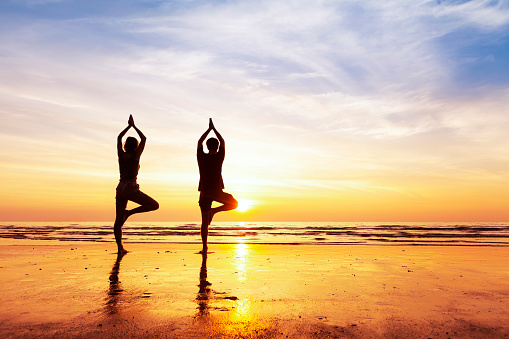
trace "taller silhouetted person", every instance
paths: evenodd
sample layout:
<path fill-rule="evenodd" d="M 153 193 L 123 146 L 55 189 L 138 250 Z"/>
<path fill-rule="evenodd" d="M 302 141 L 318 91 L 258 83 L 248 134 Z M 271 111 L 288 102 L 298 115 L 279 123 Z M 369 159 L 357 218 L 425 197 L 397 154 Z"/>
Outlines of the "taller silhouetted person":
<path fill-rule="evenodd" d="M 209 119 L 209 127 L 199 139 L 197 147 L 197 158 L 200 175 L 199 189 L 200 193 L 199 204 L 201 211 L 202 220 L 201 229 L 201 236 L 203 247 L 201 252 L 206 253 L 208 248 L 207 244 L 208 232 L 208 228 L 215 214 L 222 211 L 234 210 L 238 205 L 237 200 L 230 194 L 223 191 L 224 187 L 222 176 L 222 166 L 225 155 L 225 141 L 216 129 L 211 119 Z M 209 138 L 206 142 L 208 153 L 205 153 L 203 149 L 203 143 L 207 136 L 212 130 L 217 138 Z M 213 200 L 223 205 L 213 208 L 211 207 Z"/>
<path fill-rule="evenodd" d="M 146 143 L 146 138 L 140 130 L 135 125 L 132 115 L 131 114 L 128 120 L 128 126 L 117 136 L 117 150 L 120 174 L 120 181 L 116 190 L 116 217 L 114 225 L 114 232 L 119 254 L 123 253 L 127 253 L 122 244 L 122 227 L 128 217 L 134 214 L 157 210 L 159 206 L 158 202 L 144 193 L 140 191 L 137 179 L 140 158 Z M 130 128 L 134 128 L 141 140 L 139 144 L 137 139 L 133 137 L 128 137 L 122 147 L 122 138 Z M 127 204 L 129 200 L 141 205 L 131 210 L 126 210 Z"/>

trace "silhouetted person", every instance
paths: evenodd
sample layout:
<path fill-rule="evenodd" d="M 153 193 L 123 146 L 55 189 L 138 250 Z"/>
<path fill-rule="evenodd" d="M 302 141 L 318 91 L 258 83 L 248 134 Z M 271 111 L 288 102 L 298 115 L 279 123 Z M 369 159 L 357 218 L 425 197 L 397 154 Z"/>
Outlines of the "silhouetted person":
<path fill-rule="evenodd" d="M 139 186 L 137 183 L 137 178 L 140 158 L 145 146 L 146 138 L 140 130 L 135 125 L 132 115 L 130 115 L 127 127 L 117 136 L 117 148 L 120 176 L 120 181 L 116 190 L 116 217 L 114 225 L 114 232 L 116 241 L 118 248 L 118 253 L 127 253 L 122 244 L 122 227 L 128 217 L 134 214 L 157 210 L 159 206 L 158 202 L 139 190 Z M 131 127 L 137 132 L 141 140 L 139 144 L 137 139 L 133 137 L 128 137 L 125 142 L 124 147 L 122 147 L 122 138 Z M 141 205 L 131 210 L 126 210 L 127 204 L 129 200 Z"/>
<path fill-rule="evenodd" d="M 208 228 L 215 214 L 222 211 L 227 211 L 237 208 L 238 203 L 231 194 L 223 192 L 224 186 L 222 176 L 222 166 L 225 155 L 225 143 L 223 138 L 215 128 L 211 119 L 209 119 L 209 127 L 199 139 L 197 149 L 197 158 L 200 175 L 199 189 L 200 193 L 199 204 L 202 216 L 201 235 L 203 246 L 202 252 L 207 252 L 207 246 Z M 209 138 L 206 142 L 208 153 L 204 153 L 203 148 L 203 143 L 210 131 L 214 131 L 217 138 Z M 213 200 L 223 204 L 219 207 L 211 208 Z"/>

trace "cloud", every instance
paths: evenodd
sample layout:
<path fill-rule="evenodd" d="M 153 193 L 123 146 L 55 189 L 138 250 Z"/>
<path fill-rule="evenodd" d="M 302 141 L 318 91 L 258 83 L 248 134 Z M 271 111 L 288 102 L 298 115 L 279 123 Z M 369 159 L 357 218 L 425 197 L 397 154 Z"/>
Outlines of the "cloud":
<path fill-rule="evenodd" d="M 507 127 L 507 88 L 488 85 L 484 88 L 475 87 L 465 96 L 458 94 L 455 74 L 459 61 L 454 58 L 455 52 L 439 42 L 442 37 L 472 27 L 494 31 L 507 25 L 506 7 L 482 1 L 465 3 L 424 1 L 316 1 L 263 1 L 195 2 L 156 2 L 145 6 L 142 12 L 106 10 L 99 15 L 96 7 L 86 8 L 80 17 L 75 7 L 72 14 L 58 18 L 33 14 L 15 22 L 11 19 L 1 24 L 0 73 L 4 80 L 0 87 L 3 141 L 14 140 L 23 146 L 23 156 L 44 157 L 37 153 L 38 146 L 48 147 L 58 155 L 57 168 L 79 151 L 82 164 L 98 162 L 116 177 L 114 146 L 116 134 L 123 128 L 128 114 L 133 113 L 149 140 L 144 158 L 143 173 L 187 179 L 186 185 L 195 187 L 187 173 L 197 173 L 194 156 L 196 140 L 206 128 L 207 119 L 212 116 L 229 143 L 225 170 L 238 186 L 250 181 L 276 186 L 320 186 L 322 181 L 332 188 L 347 182 L 383 187 L 371 179 L 375 173 L 391 176 L 417 172 L 430 175 L 453 169 L 470 177 L 469 169 L 475 166 L 489 172 L 501 166 L 500 156 L 508 146 L 503 134 Z M 9 151 L 16 154 L 16 144 Z"/>
<path fill-rule="evenodd" d="M 478 0 L 480 1 L 473 1 L 461 2 L 457 4 L 453 2 L 451 5 L 444 1 L 442 6 L 436 7 L 435 12 L 439 18 L 449 21 L 454 21 L 459 26 L 466 26 L 470 25 L 487 30 L 494 30 L 503 28 L 509 24 L 509 7 L 506 1 Z"/>
<path fill-rule="evenodd" d="M 10 2 L 19 5 L 35 6 L 39 5 L 39 6 L 51 4 L 54 4 L 72 1 L 70 0 L 7 0 L 7 2 Z"/>
<path fill-rule="evenodd" d="M 214 6 L 205 6 L 182 12 L 131 20 L 133 34 L 142 34 L 159 42 L 158 48 L 177 49 L 183 51 L 198 51 L 209 54 L 212 63 L 208 69 L 233 69 L 253 83 L 262 83 L 276 90 L 302 91 L 314 93 L 337 91 L 357 93 L 369 90 L 374 91 L 401 83 L 424 82 L 437 79 L 438 74 L 446 74 L 438 63 L 426 53 L 427 36 L 417 36 L 423 32 L 416 13 L 403 16 L 392 16 L 397 6 L 360 5 L 349 1 L 308 3 L 304 2 L 274 2 L 263 1 L 257 2 L 237 2 Z M 210 71 L 202 69 L 200 74 L 207 75 Z M 418 6 L 409 10 L 421 12 Z"/>

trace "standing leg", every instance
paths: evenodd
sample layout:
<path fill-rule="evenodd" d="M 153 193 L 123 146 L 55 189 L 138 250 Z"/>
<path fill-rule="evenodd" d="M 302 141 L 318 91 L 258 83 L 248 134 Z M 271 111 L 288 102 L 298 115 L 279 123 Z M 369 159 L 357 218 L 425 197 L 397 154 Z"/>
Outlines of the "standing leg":
<path fill-rule="evenodd" d="M 211 210 L 212 200 L 210 196 L 203 192 L 200 193 L 199 204 L 201 213 L 202 221 L 200 230 L 202 242 L 202 251 L 199 253 L 207 253 L 208 247 L 207 243 L 208 239 L 208 229 L 210 224 L 211 218 Z"/>
<path fill-rule="evenodd" d="M 201 232 L 202 246 L 203 244 L 202 251 L 199 253 L 207 253 L 208 248 L 207 244 L 208 234 L 208 229 L 210 222 L 210 210 L 204 211 L 202 208 L 201 212 L 202 220 L 200 234 Z"/>
<path fill-rule="evenodd" d="M 126 219 L 125 213 L 125 209 L 127 205 L 127 199 L 122 199 L 116 198 L 116 217 L 114 225 L 114 234 L 118 249 L 118 254 L 122 254 L 127 253 L 122 244 L 122 227 Z"/>

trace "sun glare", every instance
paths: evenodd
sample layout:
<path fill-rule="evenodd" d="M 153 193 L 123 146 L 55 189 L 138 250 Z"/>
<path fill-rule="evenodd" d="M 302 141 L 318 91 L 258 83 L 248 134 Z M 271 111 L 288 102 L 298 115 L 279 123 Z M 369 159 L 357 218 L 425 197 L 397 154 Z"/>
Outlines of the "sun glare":
<path fill-rule="evenodd" d="M 251 206 L 252 205 L 251 201 L 247 200 L 238 200 L 238 206 L 236 210 L 240 212 L 244 212 L 248 210 Z"/>

